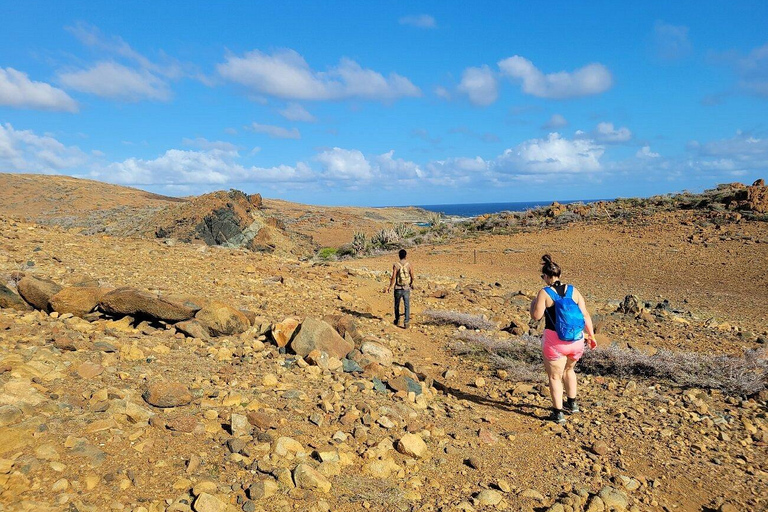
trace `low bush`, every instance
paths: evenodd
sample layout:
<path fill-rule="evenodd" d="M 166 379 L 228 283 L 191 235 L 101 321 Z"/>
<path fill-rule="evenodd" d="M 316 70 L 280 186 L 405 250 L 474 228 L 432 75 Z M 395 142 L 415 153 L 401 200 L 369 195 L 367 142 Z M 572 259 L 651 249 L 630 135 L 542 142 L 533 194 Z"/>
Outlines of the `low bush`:
<path fill-rule="evenodd" d="M 742 356 L 721 355 L 660 350 L 653 355 L 612 345 L 598 350 L 587 350 L 577 366 L 578 371 L 595 375 L 605 375 L 625 378 L 629 377 L 652 378 L 663 380 L 682 386 L 717 389 L 732 395 L 751 396 L 765 389 L 768 382 L 768 353 L 755 350 L 746 351 Z M 520 380 L 542 380 L 541 342 L 538 337 L 527 335 L 511 340 L 499 340 L 476 333 L 463 333 L 450 348 L 460 354 L 485 354 L 497 365 L 510 371 L 511 376 L 517 375 Z M 520 378 L 528 374 L 531 378 Z"/>
<path fill-rule="evenodd" d="M 426 310 L 422 313 L 427 322 L 436 325 L 449 325 L 464 326 L 469 329 L 478 329 L 485 330 L 497 328 L 496 324 L 483 316 L 457 312 L 453 311 L 433 310 Z"/>
<path fill-rule="evenodd" d="M 318 253 L 318 257 L 321 259 L 330 259 L 336 257 L 337 253 L 337 249 L 335 248 L 330 247 L 326 247 L 321 249 Z"/>

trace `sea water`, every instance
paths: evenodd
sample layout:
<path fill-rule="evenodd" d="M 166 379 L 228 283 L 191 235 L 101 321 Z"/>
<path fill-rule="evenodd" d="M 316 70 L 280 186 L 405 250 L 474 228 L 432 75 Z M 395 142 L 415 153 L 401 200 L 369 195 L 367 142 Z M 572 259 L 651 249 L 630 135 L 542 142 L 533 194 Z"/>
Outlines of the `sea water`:
<path fill-rule="evenodd" d="M 499 213 L 504 211 L 519 212 L 538 207 L 551 205 L 553 201 L 531 201 L 527 202 L 480 203 L 452 204 L 424 205 L 416 206 L 429 211 L 442 213 L 449 216 L 472 217 L 487 214 Z M 561 204 L 567 204 L 579 202 L 592 202 L 596 200 L 586 200 L 582 201 L 572 200 L 558 201 Z"/>

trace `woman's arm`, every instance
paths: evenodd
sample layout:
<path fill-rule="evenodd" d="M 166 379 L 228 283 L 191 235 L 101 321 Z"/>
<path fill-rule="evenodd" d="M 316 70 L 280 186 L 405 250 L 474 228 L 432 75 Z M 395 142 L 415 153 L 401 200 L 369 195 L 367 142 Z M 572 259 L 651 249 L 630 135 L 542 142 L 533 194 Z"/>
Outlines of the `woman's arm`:
<path fill-rule="evenodd" d="M 530 315 L 532 319 L 538 321 L 544 316 L 547 304 L 548 295 L 542 288 L 538 293 L 536 297 L 532 302 L 530 308 Z"/>

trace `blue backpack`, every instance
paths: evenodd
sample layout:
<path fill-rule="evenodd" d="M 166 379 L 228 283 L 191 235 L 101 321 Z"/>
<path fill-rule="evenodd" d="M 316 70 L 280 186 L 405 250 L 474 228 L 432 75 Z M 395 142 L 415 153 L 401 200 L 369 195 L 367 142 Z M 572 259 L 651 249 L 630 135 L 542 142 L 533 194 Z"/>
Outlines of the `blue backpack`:
<path fill-rule="evenodd" d="M 550 287 L 544 288 L 546 292 L 554 302 L 555 310 L 555 319 L 549 318 L 553 321 L 558 337 L 564 341 L 576 341 L 582 338 L 585 325 L 585 321 L 584 316 L 578 305 L 573 299 L 573 287 L 566 284 L 565 294 L 561 297 L 555 290 Z"/>

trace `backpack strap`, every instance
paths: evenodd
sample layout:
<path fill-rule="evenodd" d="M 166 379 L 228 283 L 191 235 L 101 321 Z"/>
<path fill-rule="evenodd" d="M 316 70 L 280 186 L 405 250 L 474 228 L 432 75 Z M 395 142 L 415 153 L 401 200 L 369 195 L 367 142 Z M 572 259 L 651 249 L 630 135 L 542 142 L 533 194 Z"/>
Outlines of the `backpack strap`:
<path fill-rule="evenodd" d="M 566 286 L 565 291 L 564 298 L 567 298 L 572 299 L 573 297 L 573 287 L 570 285 L 564 285 Z"/>
<path fill-rule="evenodd" d="M 550 287 L 549 286 L 544 288 L 545 291 L 553 301 L 554 302 L 558 302 L 561 298 L 557 293 L 557 292 Z"/>

